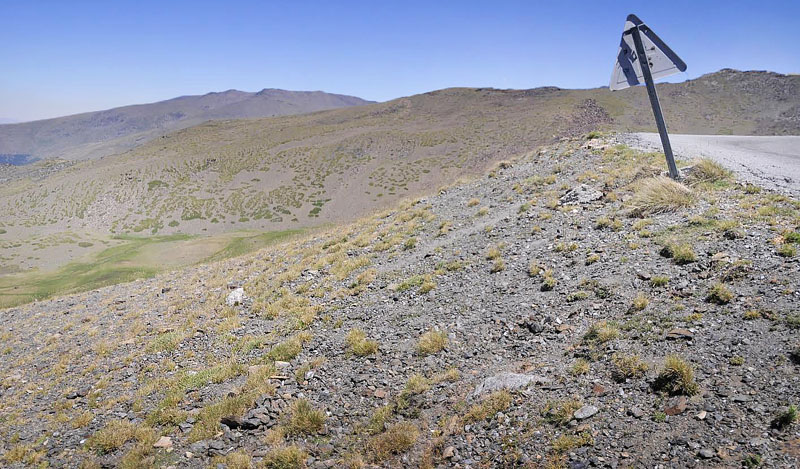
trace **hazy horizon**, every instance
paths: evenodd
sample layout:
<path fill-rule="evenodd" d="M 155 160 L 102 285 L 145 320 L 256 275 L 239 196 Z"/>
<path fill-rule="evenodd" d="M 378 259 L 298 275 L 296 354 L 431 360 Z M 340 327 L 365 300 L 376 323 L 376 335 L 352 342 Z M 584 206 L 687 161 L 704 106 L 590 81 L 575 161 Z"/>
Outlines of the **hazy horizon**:
<path fill-rule="evenodd" d="M 209 2 L 173 2 L 167 5 L 151 2 L 40 4 L 12 1 L 0 5 L 0 13 L 11 22 L 0 33 L 0 39 L 16 47 L 0 49 L 0 62 L 15 72 L 0 78 L 0 116 L 17 121 L 37 120 L 231 89 L 254 91 L 266 88 L 328 92 L 381 101 L 449 87 L 484 87 L 524 89 L 545 86 L 568 88 L 592 88 L 607 84 L 625 15 L 635 13 L 651 26 L 688 64 L 688 70 L 669 81 L 682 81 L 724 68 L 773 71 L 786 74 L 800 72 L 800 59 L 793 46 L 800 42 L 800 29 L 794 24 L 800 5 L 783 2 L 705 2 L 701 5 L 688 2 L 632 7 L 583 2 L 545 6 L 520 2 L 481 3 L 377 5 L 365 2 L 264 5 L 253 1 L 239 1 L 221 10 Z"/>

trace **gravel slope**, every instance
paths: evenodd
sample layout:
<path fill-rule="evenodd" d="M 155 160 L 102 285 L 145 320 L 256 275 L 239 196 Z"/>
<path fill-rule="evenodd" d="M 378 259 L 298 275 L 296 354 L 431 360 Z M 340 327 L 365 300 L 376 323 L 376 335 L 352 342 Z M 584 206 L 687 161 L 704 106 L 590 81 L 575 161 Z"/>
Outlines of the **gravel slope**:
<path fill-rule="evenodd" d="M 691 207 L 643 219 L 628 217 L 629 201 L 641 181 L 663 170 L 655 159 L 603 141 L 566 140 L 499 166 L 488 175 L 363 220 L 233 260 L 0 312 L 3 361 L 0 366 L 0 462 L 11 467 L 48 463 L 54 467 L 409 467 L 571 467 L 737 467 L 758 462 L 765 467 L 796 467 L 800 462 L 800 425 L 775 425 L 775 419 L 800 400 L 799 261 L 786 250 L 800 244 L 800 202 L 729 181 L 692 189 L 696 200 Z M 663 370 L 670 354 L 682 357 L 695 374 L 679 388 L 663 388 Z M 296 423 L 296 405 L 305 399 L 323 414 L 321 426 Z M 358 355 L 347 338 L 356 327 L 377 344 L 377 352 Z M 440 330 L 447 343 L 420 349 L 422 336 Z M 692 255 L 667 257 L 664 245 L 687 244 Z M 232 308 L 224 305 L 232 290 L 241 285 L 245 300 Z M 584 184 L 583 201 L 568 204 L 569 193 Z M 277 461 L 289 448 L 301 456 L 282 466 Z M 712 296 L 716 283 L 726 287 Z"/>

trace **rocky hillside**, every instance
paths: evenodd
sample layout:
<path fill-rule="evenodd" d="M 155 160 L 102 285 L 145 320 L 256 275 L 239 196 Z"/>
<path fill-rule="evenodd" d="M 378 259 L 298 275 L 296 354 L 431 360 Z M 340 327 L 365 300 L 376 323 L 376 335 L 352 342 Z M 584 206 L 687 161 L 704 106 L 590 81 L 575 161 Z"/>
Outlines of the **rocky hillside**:
<path fill-rule="evenodd" d="M 368 104 L 369 102 L 356 97 L 319 92 L 291 91 L 276 89 L 265 89 L 256 93 L 233 90 L 214 92 L 199 96 L 184 96 L 154 103 L 127 106 L 101 111 L 23 123 L 0 125 L 0 163 L 4 155 L 25 155 L 29 159 L 63 158 L 73 160 L 91 159 L 121 152 L 170 132 L 200 124 L 210 120 L 265 117 L 304 113 L 335 108 Z"/>
<path fill-rule="evenodd" d="M 795 407 L 800 399 L 799 299 L 800 204 L 793 199 L 733 181 L 729 173 L 706 160 L 693 165 L 683 186 L 658 177 L 664 169 L 662 155 L 636 153 L 611 139 L 566 139 L 543 148 L 525 150 L 471 182 L 451 186 L 352 223 L 307 234 L 256 254 L 153 278 L 6 310 L 1 315 L 0 459 L 6 466 L 302 468 L 361 467 L 796 467 L 800 462 L 800 436 Z"/>
<path fill-rule="evenodd" d="M 652 130 L 654 121 L 642 87 L 613 93 L 606 89 L 574 90 L 547 88 L 528 90 L 448 89 L 386 102 L 298 116 L 211 122 L 166 135 L 122 154 L 76 164 L 55 160 L 0 170 L 0 227 L 7 232 L 1 239 L 11 269 L 24 272 L 34 268 L 54 268 L 41 259 L 55 259 L 69 247 L 57 240 L 100 245 L 104 237 L 131 235 L 217 234 L 238 230 L 286 230 L 346 221 L 455 180 L 460 176 L 481 173 L 495 162 L 566 135 L 580 135 L 594 129 Z M 729 133 L 800 132 L 800 123 L 793 117 L 800 102 L 800 77 L 769 73 L 726 70 L 683 83 L 658 85 L 671 131 L 686 133 Z M 234 104 L 240 111 L 259 97 L 263 92 Z M 217 95 L 201 99 L 224 103 L 233 98 Z M 212 108 L 219 118 L 227 107 L 221 104 Z"/>

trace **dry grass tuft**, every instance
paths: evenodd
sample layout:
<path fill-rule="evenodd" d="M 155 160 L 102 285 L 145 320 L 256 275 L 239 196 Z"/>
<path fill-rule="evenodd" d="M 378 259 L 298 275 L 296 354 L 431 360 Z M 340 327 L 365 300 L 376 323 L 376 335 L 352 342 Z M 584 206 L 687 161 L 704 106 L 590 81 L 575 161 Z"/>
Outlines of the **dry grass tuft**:
<path fill-rule="evenodd" d="M 720 282 L 717 282 L 710 288 L 708 292 L 706 297 L 706 301 L 720 305 L 728 304 L 735 296 L 733 292 L 724 284 Z"/>
<path fill-rule="evenodd" d="M 618 338 L 620 333 L 619 329 L 614 325 L 606 321 L 599 321 L 601 322 L 594 323 L 583 337 L 583 341 L 591 345 L 599 345 Z"/>
<path fill-rule="evenodd" d="M 108 453 L 120 448 L 128 441 L 133 440 L 152 444 L 157 438 L 155 431 L 151 428 L 146 426 L 138 426 L 134 423 L 126 420 L 112 420 L 102 429 L 93 435 L 87 442 L 88 446 L 102 453 Z"/>
<path fill-rule="evenodd" d="M 643 292 L 639 292 L 632 302 L 630 309 L 633 311 L 642 311 L 647 307 L 649 303 L 649 299 L 647 295 Z"/>
<path fill-rule="evenodd" d="M 671 355 L 666 358 L 664 367 L 658 376 L 654 384 L 656 390 L 664 391 L 672 395 L 695 395 L 698 391 L 698 387 L 694 379 L 694 370 L 692 365 L 677 355 Z"/>
<path fill-rule="evenodd" d="M 648 365 L 640 359 L 638 355 L 623 355 L 615 354 L 612 358 L 612 362 L 614 366 L 612 373 L 612 377 L 619 382 L 623 382 L 629 379 L 638 378 L 644 376 L 648 369 Z"/>
<path fill-rule="evenodd" d="M 492 417 L 496 414 L 509 408 L 512 401 L 512 397 L 510 393 L 506 391 L 498 391 L 489 395 L 481 402 L 472 406 L 464 418 L 464 421 L 468 423 L 485 420 Z"/>
<path fill-rule="evenodd" d="M 417 440 L 420 433 L 417 427 L 409 422 L 400 422 L 390 427 L 384 432 L 371 438 L 367 444 L 368 449 L 375 461 L 382 461 L 393 455 L 399 454 L 411 448 Z"/>
<path fill-rule="evenodd" d="M 291 416 L 289 426 L 289 430 L 293 433 L 310 434 L 315 434 L 322 430 L 325 420 L 325 415 L 322 411 L 314 409 L 308 400 L 304 399 L 298 399 L 291 405 Z"/>
<path fill-rule="evenodd" d="M 634 196 L 630 199 L 629 204 L 632 215 L 642 217 L 654 214 L 670 212 L 689 207 L 693 205 L 695 197 L 692 191 L 684 185 L 666 177 L 655 177 L 646 179 L 640 182 Z"/>
<path fill-rule="evenodd" d="M 687 178 L 687 183 L 692 186 L 727 181 L 732 178 L 732 173 L 720 164 L 708 158 L 703 158 L 695 162 Z"/>
<path fill-rule="evenodd" d="M 576 398 L 566 399 L 567 400 L 553 402 L 553 401 L 547 403 L 543 412 L 546 420 L 551 423 L 554 424 L 566 425 L 573 417 L 574 412 L 581 408 L 583 406 L 583 402 L 579 399 Z"/>
<path fill-rule="evenodd" d="M 419 354 L 424 356 L 439 352 L 447 346 L 448 342 L 447 334 L 443 331 L 432 330 L 425 333 L 420 337 L 417 347 L 417 350 Z"/>
<path fill-rule="evenodd" d="M 664 257 L 671 258 L 678 265 L 685 265 L 696 261 L 697 260 L 695 252 L 690 244 L 672 241 L 669 241 L 665 243 L 660 252 Z"/>
<path fill-rule="evenodd" d="M 302 469 L 307 467 L 306 462 L 308 455 L 303 449 L 295 445 L 274 449 L 267 454 L 262 462 L 262 467 L 266 469 Z"/>
<path fill-rule="evenodd" d="M 364 331 L 356 328 L 351 330 L 346 339 L 351 351 L 356 355 L 361 357 L 370 355 L 376 353 L 378 349 L 378 344 L 376 341 L 368 340 Z"/>

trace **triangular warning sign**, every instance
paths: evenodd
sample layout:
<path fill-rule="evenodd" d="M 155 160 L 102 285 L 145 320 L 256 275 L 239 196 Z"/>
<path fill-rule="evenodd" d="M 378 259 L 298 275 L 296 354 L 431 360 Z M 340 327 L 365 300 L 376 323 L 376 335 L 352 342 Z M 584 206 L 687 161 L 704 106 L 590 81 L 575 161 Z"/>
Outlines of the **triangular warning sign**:
<path fill-rule="evenodd" d="M 631 14 L 627 18 L 621 39 L 620 45 L 609 88 L 613 91 L 619 90 L 644 83 L 643 73 L 631 30 L 638 27 L 653 79 L 663 78 L 686 70 L 686 64 L 646 25 L 637 17 Z"/>

